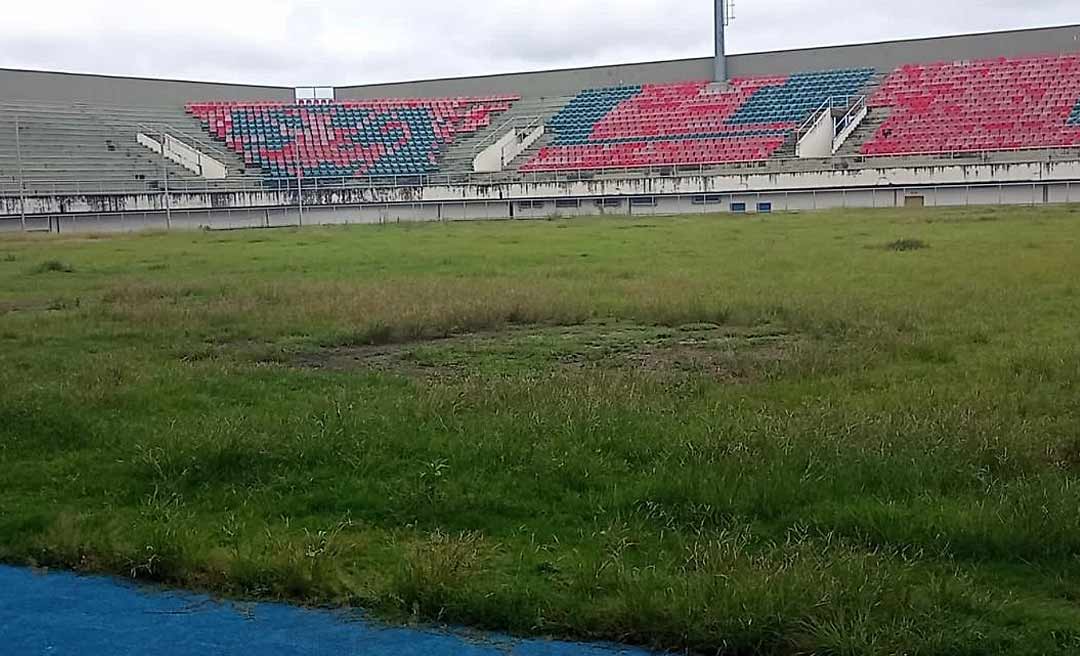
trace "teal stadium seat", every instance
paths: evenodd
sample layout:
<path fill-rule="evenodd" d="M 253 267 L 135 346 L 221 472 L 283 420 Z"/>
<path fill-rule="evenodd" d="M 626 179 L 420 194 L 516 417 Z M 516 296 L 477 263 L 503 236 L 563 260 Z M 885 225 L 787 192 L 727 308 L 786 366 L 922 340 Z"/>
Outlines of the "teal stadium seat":
<path fill-rule="evenodd" d="M 437 172 L 437 158 L 442 148 L 460 135 L 471 133 L 490 125 L 492 117 L 509 109 L 518 96 L 494 96 L 478 98 L 401 99 L 307 103 L 303 104 L 210 102 L 189 104 L 188 111 L 201 120 L 208 131 L 244 157 L 245 163 L 260 166 L 271 180 L 302 177 L 418 176 Z"/>
<path fill-rule="evenodd" d="M 552 143 L 519 169 L 523 172 L 584 169 L 707 164 L 768 159 L 781 147 L 791 132 L 816 109 L 832 99 L 838 104 L 863 92 L 874 72 L 872 68 L 804 73 L 781 77 L 735 79 L 726 90 L 714 91 L 706 81 L 658 85 L 628 86 L 583 91 L 548 123 L 554 135 Z"/>

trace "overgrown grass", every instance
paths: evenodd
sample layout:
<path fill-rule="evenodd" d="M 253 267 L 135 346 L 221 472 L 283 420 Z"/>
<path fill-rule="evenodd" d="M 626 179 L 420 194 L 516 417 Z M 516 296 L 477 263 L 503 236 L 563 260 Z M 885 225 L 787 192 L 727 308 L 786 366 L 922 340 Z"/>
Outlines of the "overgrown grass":
<path fill-rule="evenodd" d="M 33 269 L 34 273 L 73 273 L 74 269 L 71 265 L 59 260 L 48 260 L 38 265 Z"/>
<path fill-rule="evenodd" d="M 925 242 L 919 239 L 909 239 L 911 238 L 893 241 L 886 245 L 886 249 L 901 252 L 923 250 L 929 248 L 929 245 Z"/>
<path fill-rule="evenodd" d="M 589 639 L 611 639 L 711 654 L 1076 654 L 1080 648 L 1080 394 L 1078 215 L 1068 208 L 979 210 L 878 211 L 742 217 L 653 218 L 647 231 L 617 219 L 130 236 L 101 239 L 19 237 L 3 245 L 14 262 L 65 262 L 63 277 L 0 266 L 0 368 L 0 559 L 113 573 L 243 596 L 361 605 L 387 617 Z M 615 326 L 620 322 L 651 326 L 640 339 L 685 345 L 679 326 L 779 327 L 796 338 L 762 375 L 727 379 L 692 369 L 669 375 L 630 367 L 552 367 L 580 350 L 584 360 L 635 352 L 629 336 L 603 342 L 539 329 L 510 340 L 412 345 L 419 364 L 453 365 L 460 375 L 426 378 L 373 369 L 321 371 L 290 366 L 295 357 L 322 349 L 414 341 L 519 326 Z M 914 236 L 933 247 L 887 257 L 880 248 Z"/>

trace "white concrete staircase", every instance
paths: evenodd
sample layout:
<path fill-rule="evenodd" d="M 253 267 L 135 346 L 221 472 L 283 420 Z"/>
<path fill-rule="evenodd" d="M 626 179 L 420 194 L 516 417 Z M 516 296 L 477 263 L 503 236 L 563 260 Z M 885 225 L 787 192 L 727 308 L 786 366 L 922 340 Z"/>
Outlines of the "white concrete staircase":
<path fill-rule="evenodd" d="M 443 151 L 440 161 L 440 174 L 465 175 L 473 172 L 473 160 L 481 149 L 499 138 L 518 122 L 539 116 L 545 122 L 561 110 L 571 100 L 573 96 L 561 96 L 544 98 L 524 98 L 513 105 L 510 110 L 501 114 L 493 121 L 491 126 L 456 141 Z M 519 163 L 528 151 L 514 160 Z M 546 134 L 538 143 L 543 143 L 548 138 Z M 535 143 L 531 149 L 534 153 L 538 148 Z"/>
<path fill-rule="evenodd" d="M 873 107 L 868 105 L 868 113 L 859 125 L 848 137 L 834 156 L 838 158 L 859 156 L 861 148 L 865 142 L 871 138 L 892 112 L 891 108 Z M 871 79 L 864 92 L 868 101 L 885 81 L 887 74 L 877 73 Z"/>
<path fill-rule="evenodd" d="M 842 158 L 861 156 L 861 147 L 874 136 L 880 127 L 888 118 L 891 114 L 891 108 L 881 107 L 870 107 L 867 116 L 848 138 L 834 156 Z"/>
<path fill-rule="evenodd" d="M 508 170 L 515 171 L 521 166 L 528 162 L 543 148 L 550 145 L 555 135 L 551 132 L 547 132 L 529 148 L 523 152 L 517 157 L 512 160 L 508 165 Z"/>

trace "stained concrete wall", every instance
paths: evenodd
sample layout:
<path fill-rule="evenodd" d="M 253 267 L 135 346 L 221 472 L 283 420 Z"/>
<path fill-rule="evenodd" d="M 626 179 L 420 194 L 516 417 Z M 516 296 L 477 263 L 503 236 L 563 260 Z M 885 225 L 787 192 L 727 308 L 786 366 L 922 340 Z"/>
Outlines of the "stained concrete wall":
<path fill-rule="evenodd" d="M 885 71 L 910 63 L 1080 51 L 1080 25 L 967 35 L 735 55 L 728 57 L 729 74 L 734 77 L 788 74 L 795 72 L 855 67 L 871 67 Z M 531 97 L 559 96 L 575 93 L 584 88 L 711 79 L 713 70 L 713 58 L 703 58 L 500 75 L 342 87 L 336 89 L 337 99 L 357 99 L 392 96 L 421 97 L 515 93 Z"/>
<path fill-rule="evenodd" d="M 775 210 L 902 205 L 904 193 L 926 194 L 926 204 L 976 204 L 970 198 L 973 189 L 996 188 L 997 197 L 977 202 L 998 204 L 1051 202 L 1050 187 L 1055 187 L 1058 201 L 1080 200 L 1080 162 L 958 165 L 773 174 L 750 174 L 713 176 L 689 175 L 677 177 L 571 182 L 511 182 L 483 185 L 434 185 L 423 187 L 385 187 L 305 190 L 303 203 L 312 222 L 381 222 L 408 220 L 461 220 L 544 215 L 639 214 L 671 213 L 670 198 L 704 198 L 706 206 L 744 202 L 751 213 L 759 202 L 773 202 Z M 263 227 L 293 224 L 289 217 L 300 204 L 295 191 L 264 190 L 237 192 L 181 192 L 170 194 L 169 206 L 175 215 L 191 221 L 205 216 L 212 227 L 232 226 L 238 217 L 264 216 Z M 25 198 L 26 213 L 34 223 L 42 216 L 61 217 L 62 222 L 113 216 L 117 221 L 164 214 L 164 196 L 159 193 L 104 195 L 32 196 Z M 23 203 L 19 197 L 0 196 L 0 212 L 6 226 L 18 226 Z"/>
<path fill-rule="evenodd" d="M 377 204 L 312 208 L 305 211 L 302 224 L 297 207 L 255 208 L 232 210 L 213 209 L 174 211 L 168 226 L 163 212 L 146 210 L 121 214 L 99 213 L 28 218 L 27 229 L 40 232 L 81 233 L 130 232 L 149 230 L 245 229 L 297 227 L 318 225 L 387 224 L 422 222 L 507 219 L 528 220 L 597 216 L 628 217 L 658 217 L 694 214 L 730 214 L 735 203 L 745 204 L 747 214 L 755 214 L 760 203 L 770 203 L 772 212 L 903 207 L 907 197 L 922 197 L 926 207 L 993 205 L 1036 205 L 1080 202 L 1080 185 L 1060 182 L 1041 182 L 1032 184 L 1000 184 L 876 189 L 861 189 L 720 194 L 703 204 L 697 195 L 680 195 L 656 198 L 654 204 L 636 207 L 626 199 L 616 207 L 602 207 L 593 200 L 584 200 L 574 208 L 557 208 L 553 200 L 530 204 L 528 209 L 497 201 L 472 201 L 435 204 Z M 15 218 L 0 218 L 0 234 L 22 231 L 20 221 Z"/>
<path fill-rule="evenodd" d="M 0 69 L 0 100 L 51 102 L 86 102 L 95 104 L 143 107 L 182 107 L 185 103 L 198 100 L 269 100 L 290 101 L 294 100 L 294 90 L 290 88 L 134 78 L 8 69 Z"/>

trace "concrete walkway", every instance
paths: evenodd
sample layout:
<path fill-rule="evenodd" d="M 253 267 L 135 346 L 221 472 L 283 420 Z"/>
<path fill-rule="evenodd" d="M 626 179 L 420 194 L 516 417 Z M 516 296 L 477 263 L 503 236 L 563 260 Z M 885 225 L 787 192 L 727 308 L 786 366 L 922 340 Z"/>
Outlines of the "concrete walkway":
<path fill-rule="evenodd" d="M 0 566 L 0 653 L 9 656 L 53 655 L 108 656 L 152 654 L 156 656 L 294 656 L 647 656 L 646 652 L 610 646 L 593 646 L 545 641 L 522 641 L 500 636 L 480 636 L 435 631 L 380 627 L 365 620 L 360 613 L 303 609 L 281 604 L 226 603 L 203 595 L 163 591 L 98 577 L 83 577 L 65 573 L 41 573 L 25 569 Z"/>

